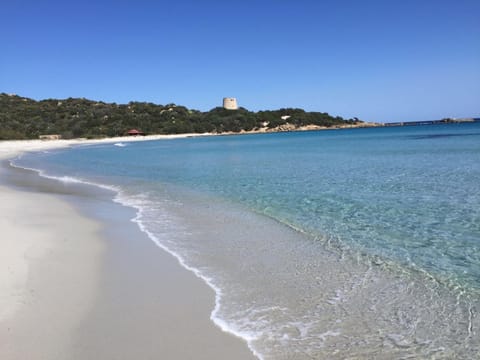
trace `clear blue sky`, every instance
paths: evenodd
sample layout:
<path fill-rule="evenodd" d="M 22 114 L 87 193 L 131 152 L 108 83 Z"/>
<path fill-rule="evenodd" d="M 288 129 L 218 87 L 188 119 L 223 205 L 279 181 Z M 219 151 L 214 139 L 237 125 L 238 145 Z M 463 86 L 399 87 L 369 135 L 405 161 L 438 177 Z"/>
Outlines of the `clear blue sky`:
<path fill-rule="evenodd" d="M 345 0 L 248 0 L 236 1 L 194 0 L 158 1 L 88 1 L 17 0 L 3 2 L 0 8 L 0 30 L 2 35 L 0 59 L 0 92 L 13 93 L 36 99 L 78 97 L 121 103 L 133 100 L 164 104 L 172 102 L 205 111 L 220 105 L 224 96 L 237 97 L 239 104 L 250 110 L 275 109 L 283 107 L 298 107 L 313 111 L 323 111 L 349 118 L 355 116 L 368 121 L 393 121 L 435 119 L 445 117 L 480 116 L 480 0 L 474 0 L 365 0 L 361 1 Z"/>

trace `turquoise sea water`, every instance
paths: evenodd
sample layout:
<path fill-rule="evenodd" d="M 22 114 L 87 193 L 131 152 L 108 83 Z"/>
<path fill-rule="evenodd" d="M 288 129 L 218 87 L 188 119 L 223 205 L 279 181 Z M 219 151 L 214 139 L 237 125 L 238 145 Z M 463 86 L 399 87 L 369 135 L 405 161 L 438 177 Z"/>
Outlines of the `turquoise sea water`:
<path fill-rule="evenodd" d="M 211 318 L 220 326 L 245 338 L 258 357 L 279 359 L 304 358 L 471 358 L 479 355 L 480 339 L 478 313 L 480 301 L 480 123 L 464 124 L 195 138 L 90 146 L 26 155 L 13 162 L 17 166 L 40 170 L 41 174 L 67 181 L 81 181 L 113 187 L 117 192 L 116 201 L 138 209 L 138 224 L 160 246 L 177 256 L 183 265 L 193 270 L 217 291 L 217 304 Z"/>

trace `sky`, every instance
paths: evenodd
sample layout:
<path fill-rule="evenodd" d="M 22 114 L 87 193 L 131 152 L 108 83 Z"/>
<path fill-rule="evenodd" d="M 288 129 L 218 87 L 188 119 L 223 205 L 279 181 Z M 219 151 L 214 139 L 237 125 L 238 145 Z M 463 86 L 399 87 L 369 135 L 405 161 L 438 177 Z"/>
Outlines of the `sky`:
<path fill-rule="evenodd" d="M 0 91 L 37 99 L 79 97 L 110 102 L 146 101 L 161 104 L 173 103 L 204 111 L 221 105 L 223 97 L 236 97 L 239 105 L 253 111 L 292 107 L 379 122 L 426 120 L 448 117 L 480 117 L 480 0 L 360 0 L 245 0 L 234 2 L 211 0 L 146 1 L 104 0 L 90 1 L 16 0 L 3 2 L 0 8 Z"/>

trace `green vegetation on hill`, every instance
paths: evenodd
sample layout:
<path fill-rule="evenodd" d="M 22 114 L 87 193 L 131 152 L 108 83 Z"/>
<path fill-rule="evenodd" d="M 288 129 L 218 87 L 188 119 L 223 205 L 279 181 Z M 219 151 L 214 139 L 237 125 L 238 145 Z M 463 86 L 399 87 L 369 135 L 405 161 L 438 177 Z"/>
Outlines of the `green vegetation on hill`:
<path fill-rule="evenodd" d="M 328 113 L 308 112 L 301 109 L 282 109 L 274 111 L 251 112 L 243 108 L 236 110 L 228 110 L 218 107 L 206 112 L 202 112 L 173 104 L 161 105 L 142 102 L 132 102 L 124 104 L 107 103 L 75 98 L 61 100 L 51 99 L 39 101 L 1 93 L 0 98 L 0 140 L 13 139 L 35 139 L 42 134 L 59 134 L 64 138 L 77 138 L 82 137 L 93 138 L 123 136 L 129 129 L 136 128 L 148 134 L 169 134 L 214 132 L 218 133 L 248 131 L 266 127 L 273 129 L 288 123 L 297 126 L 315 125 L 328 127 L 361 122 L 357 119 L 344 120 L 340 117 L 332 117 Z"/>

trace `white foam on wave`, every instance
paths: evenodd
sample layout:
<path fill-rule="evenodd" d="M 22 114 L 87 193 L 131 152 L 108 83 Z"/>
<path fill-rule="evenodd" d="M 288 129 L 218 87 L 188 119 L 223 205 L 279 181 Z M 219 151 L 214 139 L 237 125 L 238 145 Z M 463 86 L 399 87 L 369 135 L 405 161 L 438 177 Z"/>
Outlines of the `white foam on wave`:
<path fill-rule="evenodd" d="M 75 177 L 67 176 L 59 176 L 48 174 L 43 170 L 36 168 L 27 167 L 18 165 L 14 162 L 16 159 L 8 160 L 11 167 L 19 169 L 32 171 L 37 173 L 41 177 L 62 182 L 63 183 L 80 184 L 94 186 L 107 190 L 111 191 L 116 192 L 120 191 L 120 188 L 112 185 L 107 185 L 99 183 L 92 182 L 87 180 Z"/>
<path fill-rule="evenodd" d="M 263 360 L 263 356 L 256 351 L 251 343 L 260 336 L 253 333 L 242 331 L 234 327 L 218 315 L 220 311 L 223 295 L 222 289 L 215 284 L 214 279 L 206 275 L 196 268 L 188 265 L 184 257 L 161 242 L 159 238 L 152 232 L 148 230 L 143 221 L 143 217 L 145 209 L 149 204 L 147 200 L 126 196 L 120 189 L 113 200 L 121 205 L 134 208 L 136 211 L 136 216 L 130 220 L 137 224 L 141 231 L 145 233 L 158 247 L 175 257 L 181 266 L 190 271 L 196 276 L 205 282 L 208 286 L 214 290 L 215 296 L 215 305 L 210 317 L 213 323 L 219 327 L 224 332 L 229 333 L 246 341 L 249 349 L 258 359 Z"/>
<path fill-rule="evenodd" d="M 121 147 L 125 147 L 128 146 L 124 143 L 115 143 L 114 146 Z"/>

